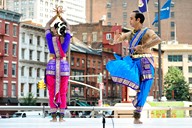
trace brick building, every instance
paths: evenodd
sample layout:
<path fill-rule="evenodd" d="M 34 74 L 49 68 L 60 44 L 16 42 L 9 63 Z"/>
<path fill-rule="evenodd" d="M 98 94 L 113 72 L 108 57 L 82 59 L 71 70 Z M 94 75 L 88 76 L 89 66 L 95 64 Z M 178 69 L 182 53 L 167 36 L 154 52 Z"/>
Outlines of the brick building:
<path fill-rule="evenodd" d="M 71 42 L 76 42 L 75 46 L 81 45 L 79 46 L 79 50 L 78 50 L 72 47 L 71 58 L 71 75 L 92 75 L 101 73 L 104 75 L 103 78 L 104 86 L 103 97 L 104 103 L 108 103 L 119 102 L 121 101 L 121 87 L 119 86 L 114 86 L 117 84 L 112 83 L 111 78 L 109 77 L 105 68 L 105 64 L 111 59 L 114 59 L 112 52 L 113 51 L 109 51 L 110 47 L 110 46 L 105 47 L 103 44 L 104 37 L 106 33 L 104 32 L 110 32 L 111 30 L 111 26 L 104 26 L 102 20 L 98 23 L 85 24 L 75 25 L 71 26 L 72 31 L 74 36 L 83 42 L 78 42 L 75 40 Z M 82 90 L 84 91 L 79 99 L 85 100 L 92 104 L 97 104 L 97 102 L 99 98 L 99 92 L 93 89 L 90 89 L 86 87 L 82 87 L 78 89 L 77 88 L 78 85 L 72 84 L 71 89 L 71 94 L 72 100 L 76 98 L 74 94 L 75 90 L 75 88 L 78 90 Z M 77 80 L 81 80 L 88 84 L 93 86 L 99 88 L 99 84 L 97 82 L 97 78 L 93 78 L 89 77 L 91 78 L 80 78 Z M 118 53 L 122 53 L 121 46 L 119 46 L 114 48 Z M 79 53 L 80 51 L 84 51 L 84 55 L 83 52 Z M 82 50 L 82 48 L 83 43 L 84 44 L 83 48 Z M 84 98 L 81 96 L 86 96 Z"/>
<path fill-rule="evenodd" d="M 120 55 L 124 56 L 128 55 L 128 42 L 126 41 L 120 44 L 114 45 L 109 45 L 109 39 L 114 37 L 113 36 L 113 32 L 118 28 L 121 32 L 122 30 L 122 26 L 116 25 L 112 26 L 108 26 L 102 25 L 102 21 L 98 22 L 100 23 L 83 24 L 72 26 L 71 26 L 73 33 L 74 31 L 74 36 L 83 41 L 81 44 L 84 44 L 88 49 L 89 47 L 91 50 L 98 50 L 102 51 L 96 54 L 92 51 L 91 52 L 85 51 L 80 53 L 76 53 L 77 51 L 79 52 L 82 50 L 73 49 L 71 53 L 71 64 L 72 76 L 75 75 L 89 75 L 98 74 L 101 72 L 103 75 L 104 90 L 103 94 L 104 102 L 105 104 L 107 102 L 111 104 L 123 101 L 127 102 L 128 101 L 135 96 L 135 92 L 131 91 L 132 90 L 124 86 L 119 85 L 113 82 L 109 74 L 106 69 L 106 63 L 109 61 L 114 59 L 113 52 L 115 52 Z M 71 89 L 72 99 L 78 98 L 74 95 L 75 89 L 79 90 L 83 90 L 84 92 L 82 94 L 80 99 L 83 100 L 90 102 L 90 100 L 95 102 L 97 101 L 99 97 L 99 93 L 98 92 L 91 89 L 86 88 L 86 90 L 82 85 L 82 88 L 77 89 L 79 85 L 77 85 L 73 84 Z M 153 54 L 155 55 L 156 71 L 156 75 L 154 84 L 157 84 L 151 90 L 150 95 L 155 97 L 156 99 L 158 96 L 159 89 L 157 85 L 158 81 L 158 71 L 157 73 L 158 67 L 158 52 L 157 50 L 153 50 Z M 93 86 L 98 87 L 98 85 L 96 81 L 96 78 L 91 78 L 83 79 L 82 77 L 82 82 L 84 81 L 86 83 Z M 78 41 L 73 41 L 76 42 L 75 46 L 80 45 L 80 42 L 78 44 Z M 81 64 L 79 63 L 83 63 L 85 66 Z M 83 99 L 83 95 L 85 96 Z M 72 73 L 75 72 L 77 73 Z"/>
<path fill-rule="evenodd" d="M 1 43 L 0 52 L 0 91 L 0 105 L 16 105 L 18 102 L 17 98 L 18 96 L 18 92 L 17 94 L 18 88 L 18 58 L 19 38 L 19 23 L 21 15 L 18 13 L 13 12 L 11 11 L 0 9 L 0 14 L 1 12 L 0 19 L 0 45 Z"/>
<path fill-rule="evenodd" d="M 87 10 L 86 12 L 87 22 L 90 23 L 98 22 L 99 20 L 103 19 L 105 25 L 113 25 L 116 23 L 125 27 L 131 28 L 129 24 L 129 17 L 130 13 L 134 10 L 138 10 L 138 0 L 98 0 L 87 0 Z M 192 15 L 188 12 L 192 12 L 191 4 L 192 6 L 192 1 L 190 0 L 172 0 L 171 5 L 171 9 L 170 18 L 165 20 L 161 20 L 161 34 L 162 40 L 167 41 L 174 40 L 176 36 L 176 38 L 179 43 L 186 44 L 192 44 L 192 27 L 191 23 Z M 148 4 L 148 12 L 143 13 L 145 14 L 146 20 L 144 25 L 149 27 L 153 29 L 157 32 L 158 32 L 158 24 L 154 24 L 152 27 L 152 23 L 154 19 L 155 15 L 158 11 L 158 0 L 150 0 Z M 161 8 L 166 1 L 167 0 L 160 0 Z"/>

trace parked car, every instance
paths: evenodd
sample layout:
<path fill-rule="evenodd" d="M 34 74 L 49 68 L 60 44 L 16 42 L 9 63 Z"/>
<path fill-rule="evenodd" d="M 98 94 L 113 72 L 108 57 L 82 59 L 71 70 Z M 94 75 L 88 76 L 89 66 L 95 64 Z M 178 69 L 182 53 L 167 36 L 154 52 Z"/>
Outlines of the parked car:
<path fill-rule="evenodd" d="M 13 118 L 43 118 L 43 114 L 44 116 L 43 111 L 25 111 L 23 112 L 16 112 L 10 117 Z"/>

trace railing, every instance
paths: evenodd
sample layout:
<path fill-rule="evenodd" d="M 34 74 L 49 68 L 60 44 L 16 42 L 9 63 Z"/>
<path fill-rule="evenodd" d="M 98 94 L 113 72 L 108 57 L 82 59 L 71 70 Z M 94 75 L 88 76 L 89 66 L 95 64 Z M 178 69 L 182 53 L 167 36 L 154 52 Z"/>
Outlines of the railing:
<path fill-rule="evenodd" d="M 93 117 L 95 112 L 98 111 L 106 111 L 110 110 L 115 111 L 125 111 L 123 112 L 127 111 L 132 112 L 136 109 L 133 107 L 118 107 L 114 106 L 106 107 L 92 106 L 86 107 L 72 106 L 68 106 L 68 110 L 71 111 L 92 111 L 93 113 L 92 117 Z M 26 110 L 24 111 L 29 110 L 39 110 L 45 112 L 45 111 L 49 111 L 50 109 L 50 107 L 48 106 L 0 106 L 0 111 L 11 111 Z M 158 110 L 163 110 L 167 111 L 168 114 L 167 115 L 168 118 L 171 117 L 171 114 L 173 110 L 184 110 L 186 114 L 186 111 L 192 111 L 192 107 L 147 107 L 149 108 L 144 108 L 143 111 L 147 111 L 147 117 L 150 118 L 149 114 L 151 111 Z M 116 114 L 118 114 L 117 112 Z"/>

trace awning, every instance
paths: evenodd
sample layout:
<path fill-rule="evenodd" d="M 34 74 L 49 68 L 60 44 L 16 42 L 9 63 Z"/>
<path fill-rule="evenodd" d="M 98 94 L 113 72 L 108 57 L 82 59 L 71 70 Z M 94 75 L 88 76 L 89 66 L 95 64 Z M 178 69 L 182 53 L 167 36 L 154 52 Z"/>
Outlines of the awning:
<path fill-rule="evenodd" d="M 77 101 L 76 103 L 80 106 L 91 106 L 85 102 L 83 102 Z"/>
<path fill-rule="evenodd" d="M 17 98 L 7 98 L 1 97 L 0 100 L 0 104 L 8 104 L 6 105 L 13 104 L 18 104 L 19 103 Z"/>

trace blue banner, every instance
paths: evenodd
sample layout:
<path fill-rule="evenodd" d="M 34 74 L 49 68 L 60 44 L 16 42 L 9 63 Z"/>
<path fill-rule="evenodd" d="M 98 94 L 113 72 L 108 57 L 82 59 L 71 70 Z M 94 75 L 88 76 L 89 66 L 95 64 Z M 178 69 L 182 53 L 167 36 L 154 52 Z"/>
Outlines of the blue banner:
<path fill-rule="evenodd" d="M 170 17 L 170 12 L 171 0 L 167 0 L 165 4 L 163 6 L 160 11 L 160 20 L 167 19 Z M 158 22 L 158 13 L 155 17 L 154 21 L 153 21 L 152 25 L 157 22 Z"/>
<path fill-rule="evenodd" d="M 149 1 L 150 0 L 138 0 L 138 5 L 139 11 L 143 13 L 147 11 L 148 11 L 148 5 L 147 5 Z"/>

